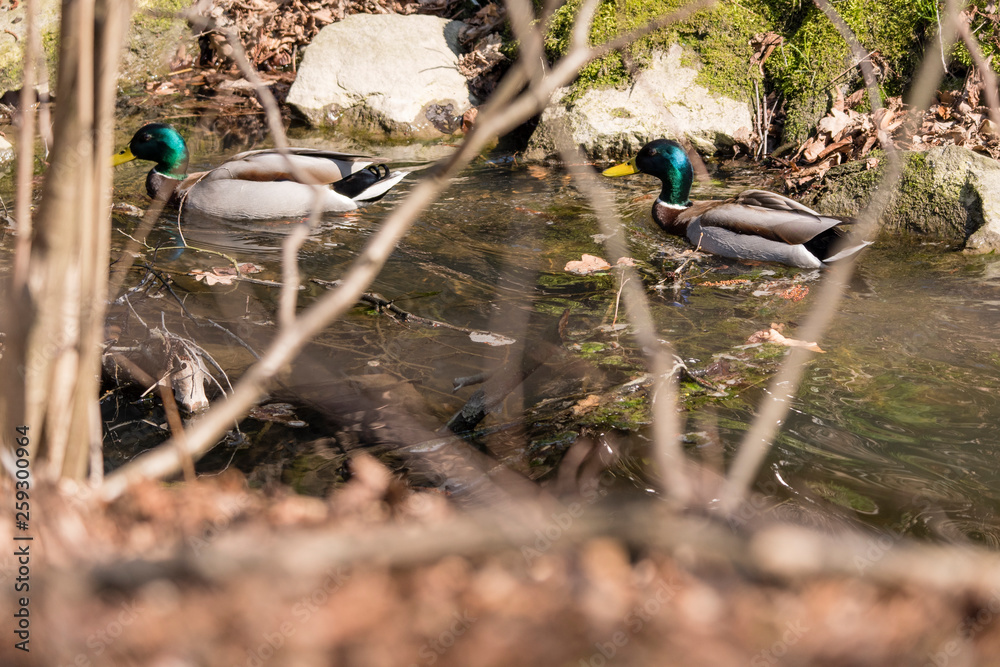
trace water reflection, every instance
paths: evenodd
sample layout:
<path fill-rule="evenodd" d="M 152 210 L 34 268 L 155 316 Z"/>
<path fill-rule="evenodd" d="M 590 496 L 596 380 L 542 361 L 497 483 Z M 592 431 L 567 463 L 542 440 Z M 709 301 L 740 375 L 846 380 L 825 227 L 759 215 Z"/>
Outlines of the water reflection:
<path fill-rule="evenodd" d="M 1000 546 L 1000 474 L 997 463 L 1000 438 L 1000 354 L 995 350 L 1000 314 L 1000 260 L 951 253 L 905 241 L 877 243 L 862 256 L 858 276 L 822 346 L 828 352 L 812 359 L 763 477 L 785 480 L 783 512 L 791 516 L 825 509 L 832 524 L 861 519 L 876 528 L 950 540 L 967 539 Z M 609 317 L 608 282 L 566 279 L 561 267 L 584 252 L 602 254 L 592 236 L 599 231 L 581 196 L 558 171 L 479 162 L 416 221 L 372 289 L 408 311 L 462 326 L 496 331 L 522 341 L 537 335 L 569 308 L 571 331 L 589 332 Z M 412 386 L 425 401 L 425 412 L 441 424 L 465 399 L 452 391 L 451 380 L 495 367 L 513 352 L 475 344 L 462 334 L 398 325 L 359 307 L 326 331 L 309 350 L 308 363 L 339 379 L 384 373 Z M 215 290 L 184 276 L 192 269 L 226 265 L 229 259 L 262 265 L 261 279 L 281 280 L 280 245 L 296 221 L 244 224 L 188 218 L 183 229 L 186 242 L 201 249 L 157 254 L 156 267 L 173 275 L 188 311 L 227 324 L 260 351 L 272 337 L 276 289 L 251 283 Z M 657 328 L 693 366 L 710 364 L 715 354 L 727 353 L 779 316 L 794 328 L 809 305 L 809 296 L 796 311 L 791 304 L 765 304 L 749 292 L 688 284 L 651 298 Z M 303 246 L 299 261 L 304 278 L 339 279 L 390 210 L 416 182 L 416 175 L 381 200 L 351 215 L 326 217 Z M 623 370 L 569 359 L 533 381 L 496 416 L 496 423 L 524 419 L 523 407 L 628 379 L 632 366 Z M 649 220 L 649 182 L 615 184 L 634 257 L 650 259 L 664 242 L 683 249 L 684 241 L 664 238 Z M 691 407 L 688 423 L 697 426 L 709 411 L 727 455 L 737 445 L 763 391 L 757 388 L 726 401 Z M 116 199 L 144 203 L 143 169 L 116 173 Z M 230 153 L 207 137 L 187 135 L 199 167 L 215 164 Z M 647 457 L 640 451 L 630 458 L 622 482 L 648 488 Z M 177 225 L 168 217 L 153 230 L 151 246 L 178 246 Z M 158 302 L 169 326 L 182 330 L 188 323 L 179 307 L 166 298 Z M 323 294 L 322 287 L 306 282 L 299 301 L 304 307 Z M 719 197 L 729 192 L 713 185 L 697 185 L 696 197 Z M 222 336 L 205 344 L 222 357 L 233 345 Z M 302 136 L 296 144 L 326 145 L 330 138 Z M 128 232 L 136 223 L 117 217 L 115 227 Z M 761 183 L 734 180 L 732 190 Z M 638 356 L 626 349 L 621 356 L 633 364 Z"/>

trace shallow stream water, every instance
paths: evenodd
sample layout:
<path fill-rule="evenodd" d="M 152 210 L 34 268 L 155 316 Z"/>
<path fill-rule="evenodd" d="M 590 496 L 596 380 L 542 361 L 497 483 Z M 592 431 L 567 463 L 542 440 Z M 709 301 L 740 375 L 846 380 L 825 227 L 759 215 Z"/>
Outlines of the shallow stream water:
<path fill-rule="evenodd" d="M 833 518 L 914 535 L 1000 545 L 1000 355 L 996 343 L 1000 311 L 1000 260 L 951 252 L 942 245 L 911 239 L 881 240 L 866 251 L 834 323 L 808 367 L 798 395 L 760 479 L 761 486 L 789 503 L 814 508 Z M 546 438 L 558 442 L 560 429 L 525 419 L 520 409 L 558 400 L 571 403 L 636 377 L 643 362 L 626 335 L 593 333 L 615 321 L 615 277 L 573 278 L 562 267 L 585 253 L 603 255 L 597 221 L 567 176 L 556 169 L 523 165 L 503 155 L 480 159 L 418 220 L 371 289 L 413 314 L 522 341 L 544 335 L 568 308 L 570 349 L 605 351 L 597 363 L 556 357 L 483 425 L 521 422 L 516 436 L 484 445 L 532 477 L 549 474 L 553 460 L 539 456 Z M 173 279 L 173 293 L 144 300 L 136 312 L 147 321 L 160 307 L 167 330 L 192 336 L 227 370 L 237 375 L 253 358 L 218 329 L 193 326 L 185 313 L 222 324 L 259 352 L 273 335 L 278 289 L 258 283 L 206 286 L 187 273 L 228 265 L 227 257 L 261 266 L 257 279 L 281 281 L 280 244 L 294 220 L 260 224 L 184 223 L 184 240 L 195 249 L 179 250 L 176 223 L 168 215 L 153 230 L 144 262 Z M 407 395 L 420 421 L 432 430 L 462 406 L 475 387 L 452 391 L 452 379 L 481 373 L 501 363 L 513 348 L 484 346 L 460 331 L 399 324 L 361 305 L 311 344 L 293 370 L 320 388 L 360 376 L 403 383 L 415 389 Z M 703 284 L 749 274 L 756 280 L 802 273 L 773 266 L 736 266 L 707 259 L 678 290 L 648 290 L 658 331 L 695 370 L 745 344 L 749 335 L 779 321 L 792 337 L 812 302 L 812 293 L 800 301 L 754 296 L 753 291 Z M 321 296 L 325 288 L 308 280 L 333 281 L 341 277 L 383 219 L 419 178 L 418 171 L 385 199 L 348 216 L 327 216 L 302 249 L 300 310 Z M 765 379 L 720 398 L 699 398 L 684 411 L 689 433 L 716 432 L 725 457 L 731 456 L 767 387 Z M 613 183 L 632 256 L 645 263 L 663 246 L 683 251 L 685 241 L 665 238 L 648 217 L 655 180 L 638 177 Z M 115 201 L 146 206 L 142 183 L 149 164 L 131 163 L 115 171 Z M 193 170 L 217 163 L 235 150 L 223 150 L 217 138 L 188 129 Z M 323 436 L 322 420 L 306 415 L 309 428 L 251 442 L 296 455 L 296 441 Z M 695 198 L 722 197 L 751 183 L 746 173 L 722 170 L 713 182 L 696 185 Z M 621 483 L 645 488 L 644 428 L 625 438 L 635 445 Z M 447 148 L 387 149 L 389 155 L 415 169 Z M 114 432 L 110 465 L 130 457 L 140 441 L 119 436 L 130 427 Z M 328 137 L 298 134 L 293 143 L 356 150 Z M 138 222 L 116 214 L 116 247 Z M 645 273 L 649 287 L 664 270 L 662 262 L 653 261 Z M 125 142 L 139 122 L 120 128 Z M 699 456 L 699 437 L 692 435 L 691 454 Z M 274 462 L 273 451 L 249 460 Z M 7 175 L 2 188 L 6 199 L 12 186 Z"/>

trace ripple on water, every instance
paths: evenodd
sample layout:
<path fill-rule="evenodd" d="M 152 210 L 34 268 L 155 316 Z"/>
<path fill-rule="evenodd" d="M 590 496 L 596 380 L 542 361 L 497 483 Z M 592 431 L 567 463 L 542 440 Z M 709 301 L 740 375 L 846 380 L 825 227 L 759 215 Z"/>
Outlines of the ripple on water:
<path fill-rule="evenodd" d="M 861 258 L 859 273 L 821 345 L 828 352 L 810 361 L 797 399 L 771 458 L 792 481 L 814 480 L 835 501 L 838 486 L 872 500 L 882 522 L 916 516 L 942 534 L 952 531 L 1000 549 L 1000 479 L 997 445 L 1000 441 L 1000 358 L 997 348 L 1000 261 L 881 241 Z M 589 326 L 600 289 L 585 281 L 567 282 L 561 267 L 584 252 L 602 254 L 591 236 L 600 232 L 584 199 L 556 173 L 477 165 L 450 188 L 444 200 L 424 212 L 388 264 L 375 287 L 417 313 L 467 326 L 486 326 L 517 297 L 536 314 L 575 308 L 571 328 Z M 767 303 L 745 291 L 690 286 L 660 304 L 657 327 L 684 358 L 698 357 L 707 363 L 714 352 L 728 352 L 785 312 L 792 336 L 815 290 L 796 312 L 781 304 Z M 412 183 L 405 179 L 397 192 L 351 216 L 329 216 L 303 247 L 301 258 L 303 276 L 337 279 Z M 186 226 L 188 242 L 264 265 L 270 276 L 280 278 L 280 245 L 290 229 L 288 224 Z M 637 179 L 616 185 L 632 253 L 645 260 L 664 239 L 649 220 L 650 182 Z M 411 331 L 412 341 L 384 331 L 386 350 L 407 358 L 442 357 L 427 378 L 429 385 L 454 369 L 450 351 L 427 343 Z M 736 407 L 710 404 L 723 441 L 731 447 L 739 441 L 750 418 L 746 402 Z M 116 173 L 116 188 L 130 187 L 139 199 L 145 170 Z M 169 270 L 185 270 L 195 262 L 221 263 L 185 252 L 179 259 L 157 258 Z M 722 187 L 698 184 L 698 197 L 717 197 L 727 193 Z M 167 243 L 173 222 L 165 219 L 157 233 Z M 222 159 L 201 150 L 197 153 L 209 164 Z M 130 186 L 122 182 L 127 173 L 136 181 Z M 635 470 L 634 479 L 646 479 L 642 470 Z M 741 177 L 729 184 L 744 189 Z M 757 174 L 746 185 L 760 185 Z M 685 308 L 668 306 L 682 300 Z"/>

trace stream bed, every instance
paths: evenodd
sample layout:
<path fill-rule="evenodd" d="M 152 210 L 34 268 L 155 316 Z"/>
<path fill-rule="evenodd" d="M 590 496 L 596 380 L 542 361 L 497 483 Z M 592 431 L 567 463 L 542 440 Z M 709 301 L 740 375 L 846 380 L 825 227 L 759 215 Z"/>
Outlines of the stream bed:
<path fill-rule="evenodd" d="M 512 358 L 521 343 L 550 336 L 565 313 L 562 348 L 483 422 L 475 444 L 531 478 L 549 478 L 578 434 L 623 442 L 617 483 L 646 494 L 651 479 L 643 406 L 619 390 L 643 373 L 643 361 L 617 311 L 617 273 L 573 277 L 562 268 L 585 253 L 603 255 L 596 218 L 565 172 L 500 154 L 478 159 L 418 220 L 370 289 L 411 314 L 517 341 L 514 345 L 487 345 L 461 330 L 403 324 L 362 303 L 310 345 L 272 393 L 274 403 L 291 398 L 293 417 L 248 419 L 239 436 L 217 447 L 201 464 L 208 470 L 235 464 L 261 483 L 278 478 L 305 493 L 323 494 L 344 475 L 346 408 L 329 409 L 345 387 L 393 388 L 393 403 L 414 417 L 414 428 L 431 435 L 463 405 L 477 387 L 453 388 L 453 381 L 495 369 Z M 935 539 L 1000 545 L 1000 401 L 1000 353 L 995 342 L 1000 315 L 1000 259 L 960 254 L 930 240 L 880 240 L 864 253 L 838 315 L 808 366 L 794 405 L 758 481 L 779 506 L 793 506 L 829 520 Z M 281 242 L 295 220 L 255 224 L 185 221 L 182 238 L 170 213 L 157 222 L 126 285 L 148 280 L 148 289 L 111 308 L 111 319 L 138 342 L 155 327 L 195 341 L 235 380 L 274 335 L 279 282 Z M 675 290 L 668 275 L 687 242 L 662 235 L 648 216 L 657 181 L 638 176 L 612 183 L 632 257 L 639 261 L 658 333 L 696 371 L 740 351 L 750 335 L 780 322 L 791 337 L 811 305 L 818 273 L 704 258 Z M 347 216 L 326 216 L 300 252 L 300 310 L 322 296 L 326 283 L 339 279 L 384 218 L 419 178 L 420 169 L 450 149 L 439 147 L 369 149 L 415 171 L 384 199 Z M 750 423 L 783 348 L 759 377 L 731 383 L 724 395 L 686 389 L 684 416 L 689 453 L 707 464 L 728 459 Z M 134 392 L 105 405 L 107 465 L 111 469 L 165 438 L 150 398 Z M 693 198 L 722 198 L 750 185 L 768 187 L 753 171 L 714 165 L 713 182 L 696 184 Z M 238 150 L 182 121 L 192 154 L 191 172 L 217 163 Z M 116 170 L 114 201 L 146 207 L 143 183 L 149 164 L 133 162 Z M 228 259 L 256 265 L 255 281 L 208 285 L 196 273 L 230 265 Z M 292 143 L 353 151 L 358 147 L 299 130 Z M 138 220 L 115 213 L 115 247 L 122 247 Z M 760 295 L 762 284 L 784 280 L 800 288 L 794 296 Z M 123 144 L 142 121 L 132 118 L 119 129 Z M 8 174 L 0 186 L 5 201 L 14 187 Z M 8 233 L 2 244 L 7 262 L 14 238 Z M 587 407 L 590 396 L 600 397 L 600 407 Z"/>

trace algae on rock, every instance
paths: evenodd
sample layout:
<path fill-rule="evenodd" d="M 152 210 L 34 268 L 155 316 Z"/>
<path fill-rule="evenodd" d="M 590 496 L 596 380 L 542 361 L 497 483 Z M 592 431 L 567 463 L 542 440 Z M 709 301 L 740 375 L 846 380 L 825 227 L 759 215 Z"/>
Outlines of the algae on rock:
<path fill-rule="evenodd" d="M 693 65 L 699 72 L 696 82 L 715 94 L 747 102 L 758 96 L 764 88 L 778 92 L 784 98 L 788 115 L 783 140 L 802 142 L 827 109 L 834 86 L 860 84 L 852 53 L 831 21 L 814 3 L 797 0 L 743 0 L 739 2 L 723 2 L 639 40 L 584 67 L 563 103 L 570 104 L 590 89 L 630 85 L 638 72 L 650 65 L 654 53 L 678 42 L 690 50 Z M 883 92 L 894 95 L 903 92 L 936 26 L 935 0 L 845 0 L 834 5 L 878 67 Z M 688 4 L 680 0 L 604 0 L 598 7 L 590 34 L 591 42 L 597 45 Z M 583 0 L 571 0 L 555 14 L 545 41 L 550 58 L 561 56 L 568 50 L 574 21 Z M 753 52 L 750 41 L 755 34 L 775 32 L 784 39 L 762 68 L 750 65 Z"/>
<path fill-rule="evenodd" d="M 150 79 L 165 75 L 169 72 L 169 65 L 180 45 L 186 44 L 193 49 L 195 43 L 180 12 L 190 6 L 190 0 L 137 0 L 127 41 L 122 57 L 119 76 L 119 84 L 127 87 L 141 84 Z M 26 3 L 0 13 L 0 28 L 16 38 L 0 40 L 0 91 L 20 89 L 23 75 L 23 48 L 26 26 Z M 54 89 L 60 24 L 60 0 L 40 0 L 38 7 L 38 27 L 47 64 L 50 88 Z"/>
<path fill-rule="evenodd" d="M 965 243 L 968 249 L 980 252 L 991 252 L 1000 249 L 1000 166 L 994 160 L 961 147 L 943 146 L 920 152 L 903 153 L 904 170 L 880 223 L 881 234 L 899 235 L 911 233 L 935 237 L 955 243 Z M 803 201 L 828 215 L 855 216 L 868 204 L 880 183 L 885 169 L 886 156 L 875 155 L 879 162 L 875 169 L 868 169 L 866 162 L 853 162 L 835 167 L 828 172 L 820 189 Z"/>

